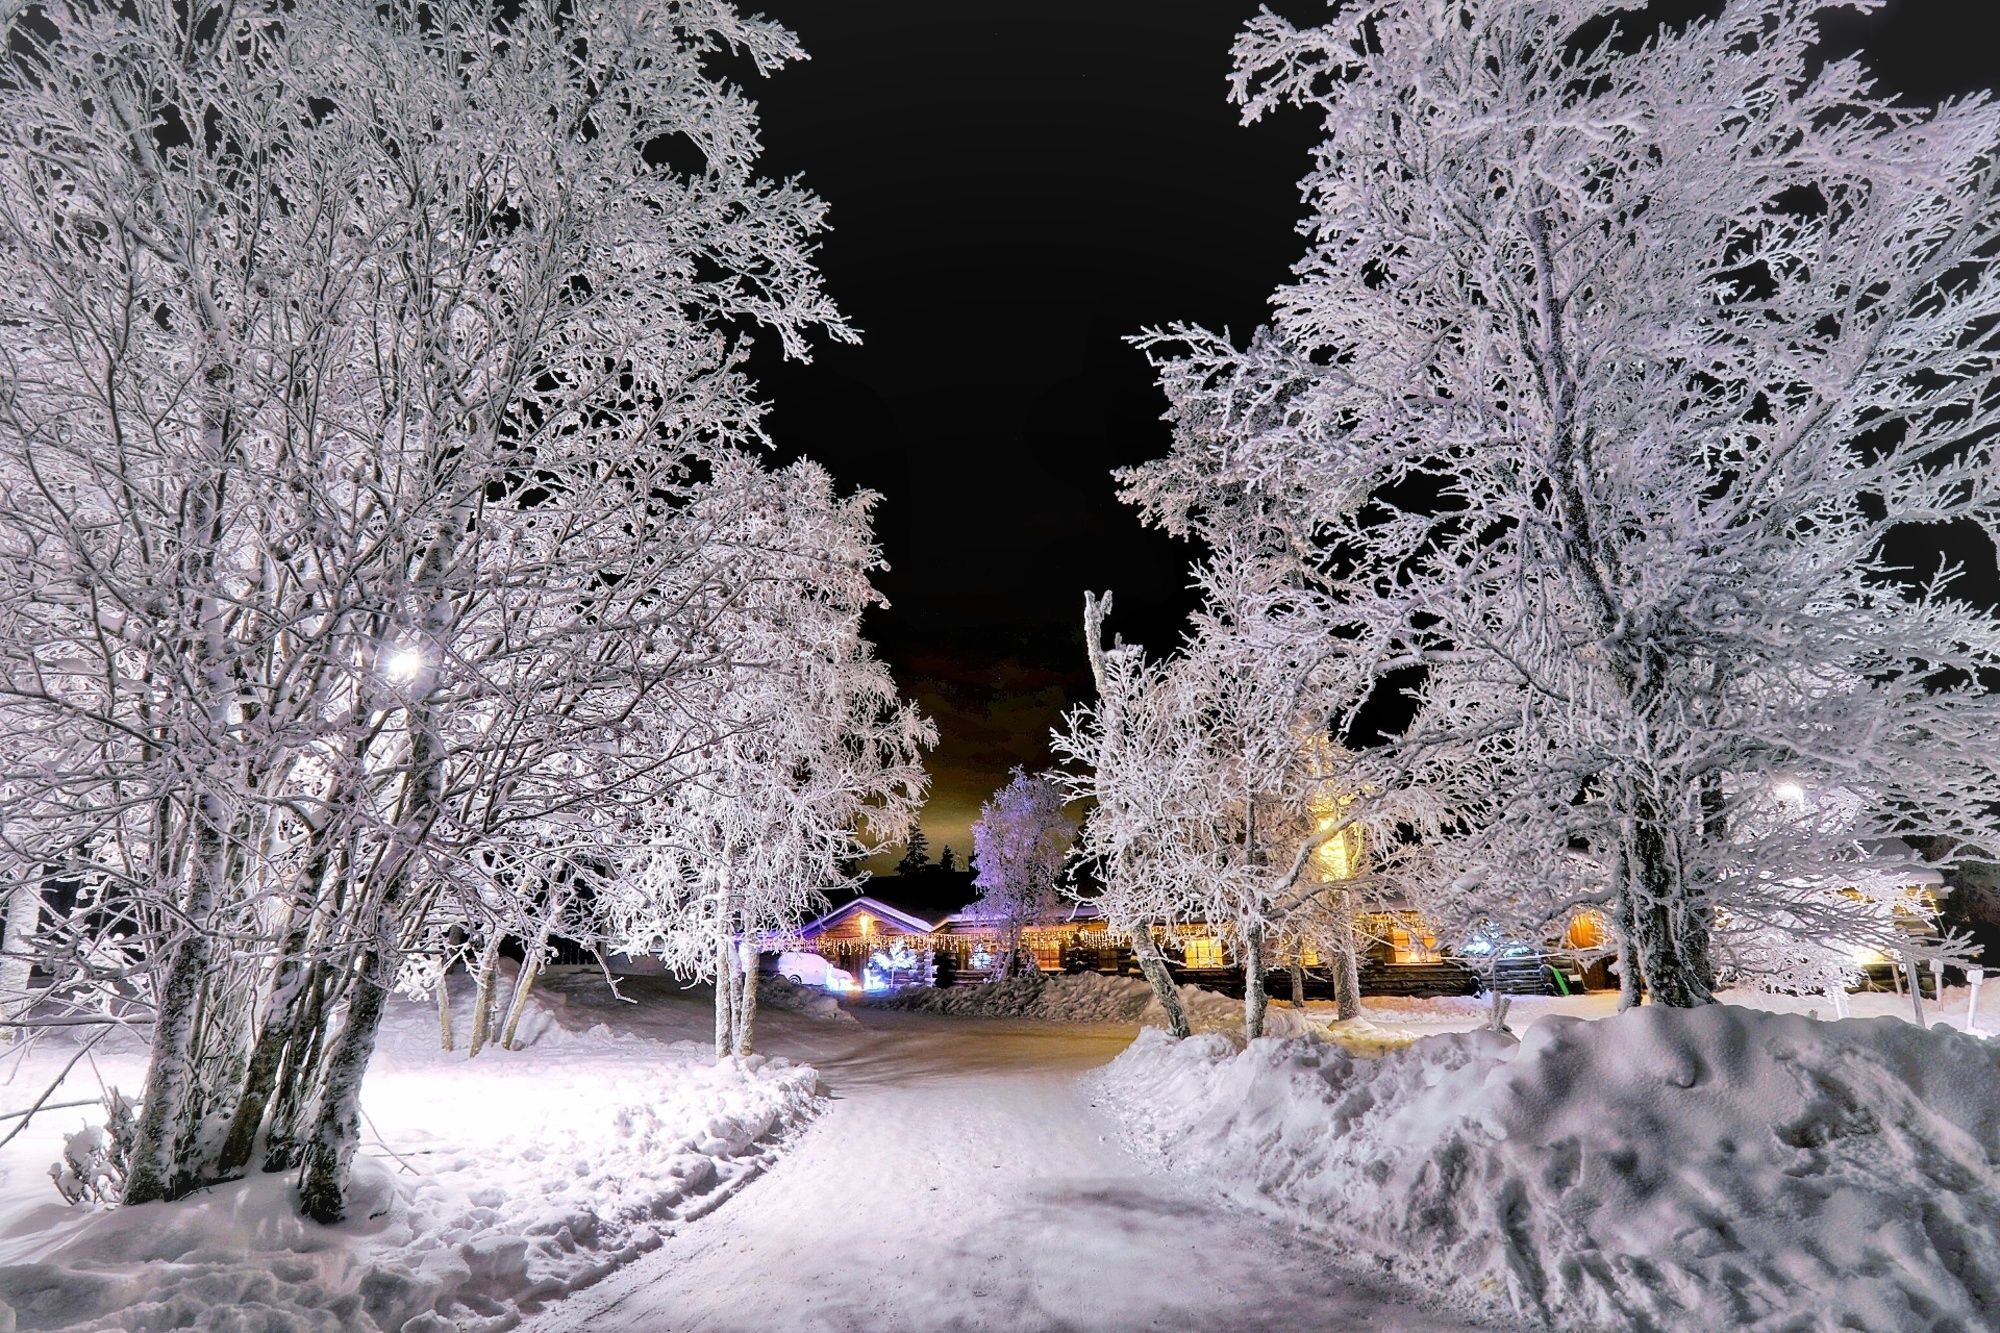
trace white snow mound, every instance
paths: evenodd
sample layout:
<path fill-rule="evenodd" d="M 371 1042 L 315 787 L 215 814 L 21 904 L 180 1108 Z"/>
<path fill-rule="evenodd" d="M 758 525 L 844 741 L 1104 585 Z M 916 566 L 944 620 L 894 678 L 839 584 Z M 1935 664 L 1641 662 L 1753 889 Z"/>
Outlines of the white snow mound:
<path fill-rule="evenodd" d="M 1142 1147 L 1176 1169 L 1230 1185 L 1247 1202 L 1348 1236 L 1385 1259 L 1427 1273 L 1453 1293 L 1568 1328 L 1963 1329 L 2000 1326 L 2000 1044 L 1884 1018 L 1832 1022 L 1716 1004 L 1695 1011 L 1647 1007 L 1597 1021 L 1545 1018 L 1520 1041 L 1487 1031 L 1433 1036 L 1375 1058 L 1360 1059 L 1316 1039 L 1262 1040 L 1245 1049 L 1217 1034 L 1175 1043 L 1150 1030 L 1098 1076 L 1099 1090 Z"/>
<path fill-rule="evenodd" d="M 843 1009 L 835 997 L 815 987 L 797 984 L 782 975 L 764 975 L 759 979 L 758 1002 L 761 1007 L 802 1014 L 822 1021 L 853 1024 L 859 1022 Z"/>
<path fill-rule="evenodd" d="M 705 1047 L 685 1043 L 657 1051 L 656 1070 L 619 1087 L 586 1065 L 574 1073 L 582 1097 L 561 1097 L 562 1074 L 548 1099 L 496 1107 L 467 1102 L 449 1129 L 464 1134 L 458 1146 L 355 1159 L 347 1222 L 324 1228 L 298 1217 L 291 1174 L 254 1175 L 175 1203 L 71 1210 L 50 1199 L 0 1238 L 0 1331 L 62 1329 L 341 1330 L 431 1333 L 512 1328 L 527 1308 L 587 1285 L 723 1200 L 768 1165 L 783 1142 L 827 1103 L 813 1068 L 755 1055 L 717 1066 Z M 477 1132 L 494 1122 L 507 1128 L 491 1138 Z M 588 1045 L 590 1032 L 568 1040 Z"/>

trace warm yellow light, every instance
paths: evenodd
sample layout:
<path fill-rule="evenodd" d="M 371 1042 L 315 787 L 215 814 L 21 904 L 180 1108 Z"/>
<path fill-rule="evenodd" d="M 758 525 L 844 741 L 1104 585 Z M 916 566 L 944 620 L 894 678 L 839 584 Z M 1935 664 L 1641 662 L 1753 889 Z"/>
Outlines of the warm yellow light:
<path fill-rule="evenodd" d="M 1569 947 L 1579 949 L 1595 949 L 1603 946 L 1607 937 L 1607 924 L 1604 915 L 1596 909 L 1583 909 L 1573 916 L 1566 927 L 1565 942 Z"/>
<path fill-rule="evenodd" d="M 857 920 L 860 932 L 864 935 L 873 935 L 875 922 L 870 914 L 865 913 L 857 914 Z"/>
<path fill-rule="evenodd" d="M 1193 937 L 1184 941 L 1183 954 L 1186 965 L 1190 967 L 1219 967 L 1227 965 L 1221 940 L 1215 937 Z"/>
<path fill-rule="evenodd" d="M 1314 861 L 1323 878 L 1330 881 L 1339 881 L 1353 878 L 1357 872 L 1361 849 L 1361 830 L 1351 825 L 1333 834 L 1314 851 Z M 1345 821 L 1344 807 L 1351 804 L 1353 797 L 1340 801 L 1321 797 L 1310 804 L 1316 827 L 1323 835 Z"/>

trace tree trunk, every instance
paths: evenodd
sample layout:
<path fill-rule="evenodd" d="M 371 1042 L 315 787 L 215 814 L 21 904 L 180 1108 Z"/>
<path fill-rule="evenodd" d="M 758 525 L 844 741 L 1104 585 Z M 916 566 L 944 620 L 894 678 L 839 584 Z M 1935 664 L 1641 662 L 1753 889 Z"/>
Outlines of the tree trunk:
<path fill-rule="evenodd" d="M 446 1052 L 455 1051 L 455 1035 L 453 1017 L 450 1005 L 449 984 L 449 965 L 441 973 L 438 984 L 437 1008 L 439 1028 L 440 1048 Z"/>
<path fill-rule="evenodd" d="M 735 1024 L 734 977 L 731 943 L 725 931 L 718 939 L 715 966 L 715 1042 L 717 1063 L 721 1063 L 731 1054 Z"/>
<path fill-rule="evenodd" d="M 1712 925 L 1707 893 L 1685 879 L 1669 829 L 1662 818 L 1636 818 L 1627 850 L 1636 926 L 1637 950 L 1645 983 L 1654 1003 L 1675 1007 L 1696 1007 L 1713 1002 L 1713 980 L 1708 961 L 1708 942 Z"/>
<path fill-rule="evenodd" d="M 1134 954 L 1144 976 L 1151 986 L 1166 1018 L 1169 1035 L 1177 1040 L 1190 1036 L 1191 1028 L 1177 988 L 1148 926 L 1140 926 L 1132 932 Z"/>
<path fill-rule="evenodd" d="M 525 962 L 511 999 L 505 1026 L 500 1043 L 504 1049 L 513 1051 L 518 1027 L 525 1012 L 529 998 L 542 966 L 540 949 L 538 947 Z"/>
<path fill-rule="evenodd" d="M 1288 966 L 1291 989 L 1291 1002 L 1294 1008 L 1304 1009 L 1306 1003 L 1305 990 L 1305 973 L 1302 964 L 1295 959 Z"/>
<path fill-rule="evenodd" d="M 492 1012 L 497 990 L 497 967 L 503 937 L 497 932 L 482 951 L 469 1042 L 468 1059 L 477 1057 L 491 1035 Z"/>
<path fill-rule="evenodd" d="M 281 961 L 265 1018 L 257 1034 L 229 1129 L 216 1164 L 217 1174 L 225 1178 L 239 1174 L 249 1161 L 286 1054 L 293 1041 L 303 975 L 295 954 Z"/>
<path fill-rule="evenodd" d="M 1337 901 L 1339 917 L 1336 927 L 1335 978 L 1337 1017 L 1342 1021 L 1359 1018 L 1361 1013 L 1361 1000 L 1359 988 L 1359 970 L 1352 891 L 1342 890 Z"/>
<path fill-rule="evenodd" d="M 1242 959 L 1245 982 L 1244 1010 L 1246 1039 L 1254 1041 L 1263 1035 L 1268 1000 L 1263 953 L 1264 928 L 1260 923 L 1245 927 L 1242 933 Z"/>
<path fill-rule="evenodd" d="M 39 877 L 24 879 L 8 896 L 3 935 L 0 935 L 0 1041 L 16 1035 L 17 1029 L 10 1024 L 26 1014 L 33 1004 L 28 995 L 36 939 L 39 935 L 43 904 Z"/>
<path fill-rule="evenodd" d="M 153 1030 L 153 1040 L 122 1200 L 128 1205 L 177 1198 L 184 1183 L 182 1130 L 190 1108 L 186 1104 L 196 1084 L 191 1061 L 199 1015 L 198 999 L 210 962 L 210 941 L 206 932 L 215 892 L 211 878 L 223 864 L 220 834 L 207 810 L 196 813 L 195 845 L 189 859 L 189 895 L 185 919 L 167 955 Z"/>
<path fill-rule="evenodd" d="M 757 1007 L 759 972 L 754 952 L 743 966 L 741 988 L 738 996 L 734 1048 L 739 1057 L 752 1054 L 754 1049 L 754 1027 Z M 741 951 L 733 948 L 731 952 L 741 957 Z"/>
<path fill-rule="evenodd" d="M 318 1105 L 300 1159 L 300 1212 L 320 1223 L 335 1223 L 344 1217 L 348 1169 L 359 1138 L 359 1091 L 377 1037 L 392 966 L 381 950 L 370 947 L 351 986 L 346 1018 L 325 1059 Z"/>
<path fill-rule="evenodd" d="M 1618 1010 L 1622 1012 L 1639 1005 L 1641 1000 L 1641 976 L 1635 940 L 1636 928 L 1636 912 L 1623 880 L 1625 862 L 1620 857 L 1620 881 L 1616 906 L 1616 942 L 1620 992 Z"/>
<path fill-rule="evenodd" d="M 310 1094 L 309 1080 L 325 1042 L 325 1019 L 333 999 L 328 993 L 329 972 L 322 964 L 315 963 L 307 968 L 303 1004 L 277 1076 L 267 1114 L 267 1128 L 263 1170 L 268 1173 L 288 1170 L 296 1164 L 299 1150 L 299 1129 Z"/>
<path fill-rule="evenodd" d="M 300 1019 L 314 971 L 304 960 L 318 939 L 312 913 L 295 911 L 273 971 L 261 1023 L 256 1034 L 228 1131 L 216 1163 L 217 1174 L 225 1178 L 238 1174 L 249 1162 L 287 1056 L 298 1040 Z M 321 884 L 331 858 L 323 843 L 303 881 L 308 884 Z"/>

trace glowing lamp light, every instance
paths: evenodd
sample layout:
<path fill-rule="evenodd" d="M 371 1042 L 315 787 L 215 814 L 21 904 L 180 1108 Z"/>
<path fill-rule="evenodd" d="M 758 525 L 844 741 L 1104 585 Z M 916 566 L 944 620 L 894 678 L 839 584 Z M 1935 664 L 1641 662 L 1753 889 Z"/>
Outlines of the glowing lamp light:
<path fill-rule="evenodd" d="M 384 674 L 389 681 L 398 684 L 407 684 L 415 681 L 422 675 L 426 664 L 422 652 L 414 647 L 406 647 L 391 653 L 384 664 Z"/>
<path fill-rule="evenodd" d="M 1773 792 L 1779 799 L 1794 804 L 1803 803 L 1805 795 L 1804 789 L 1800 784 L 1790 781 L 1782 781 L 1774 785 Z"/>

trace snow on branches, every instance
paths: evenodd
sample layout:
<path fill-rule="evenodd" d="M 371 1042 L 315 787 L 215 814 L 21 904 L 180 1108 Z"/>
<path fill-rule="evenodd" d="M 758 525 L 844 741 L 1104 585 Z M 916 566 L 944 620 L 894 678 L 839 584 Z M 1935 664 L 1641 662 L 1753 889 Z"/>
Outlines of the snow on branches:
<path fill-rule="evenodd" d="M 77 906 L 39 922 L 34 949 L 54 982 L 33 1019 L 0 1002 L 15 1024 L 117 1017 L 149 1023 L 154 1053 L 130 1145 L 125 1201 L 167 1198 L 244 1169 L 261 1144 L 267 1169 L 299 1166 L 306 1212 L 336 1218 L 357 1130 L 355 1099 L 389 985 L 426 980 L 399 957 L 516 931 L 535 948 L 701 753 L 733 733 L 718 677 L 742 664 L 714 626 L 752 601 L 760 580 L 743 556 L 761 414 L 745 365 L 747 330 L 767 329 L 795 356 L 813 335 L 850 339 L 811 262 L 824 206 L 799 186 L 758 177 L 756 106 L 713 67 L 732 50 L 765 72 L 801 55 L 788 32 L 720 3 L 493 7 L 464 0 L 308 4 L 44 4 L 7 19 L 9 91 L 0 141 L 0 725 L 4 889 L 72 886 Z M 851 606 L 858 565 L 826 558 L 833 599 Z M 669 142 L 699 154 L 693 171 L 658 160 Z"/>
<path fill-rule="evenodd" d="M 2000 839 L 1990 792 L 2000 621 L 1956 594 L 1953 571 L 1903 568 L 1896 546 L 1912 525 L 1994 525 L 2000 321 L 2000 112 L 1984 97 L 1919 108 L 1889 101 L 1855 59 L 1820 59 L 1815 3 L 1728 3 L 1714 17 L 1665 26 L 1592 0 L 1374 0 L 1308 29 L 1266 12 L 1238 37 L 1232 90 L 1249 121 L 1291 104 L 1320 116 L 1325 134 L 1304 183 L 1310 248 L 1247 348 L 1196 328 L 1148 336 L 1177 429 L 1171 455 L 1127 474 L 1128 494 L 1156 523 L 1203 530 L 1252 496 L 1303 556 L 1341 660 L 1338 717 L 1406 692 L 1412 720 L 1356 760 L 1362 785 L 1419 792 L 1436 815 L 1424 837 L 1453 935 L 1489 926 L 1535 941 L 1581 908 L 1603 908 L 1656 1001 L 1704 1003 L 1720 971 L 1817 986 L 1826 969 L 1781 942 L 1904 946 L 1869 892 L 1840 892 L 1909 872 L 1906 834 L 1989 856 Z M 1848 792 L 1842 817 L 1768 818 L 1778 789 Z"/>
<path fill-rule="evenodd" d="M 971 828 L 977 872 L 974 883 L 982 893 L 963 915 L 995 924 L 1003 932 L 1004 944 L 994 975 L 1003 979 L 1012 975 L 1019 955 L 1022 927 L 1045 919 L 1062 904 L 1061 874 L 1077 830 L 1077 823 L 1065 812 L 1066 796 L 1054 782 L 1016 766 L 1008 782 L 986 801 Z"/>
<path fill-rule="evenodd" d="M 863 611 L 881 601 L 868 578 L 882 564 L 870 525 L 871 493 L 839 499 L 825 470 L 804 462 L 772 474 L 744 462 L 717 468 L 713 490 L 695 510 L 711 522 L 712 545 L 740 562 L 734 597 L 714 608 L 703 629 L 715 666 L 687 688 L 703 697 L 708 731 L 660 787 L 619 874 L 601 892 L 609 942 L 622 951 L 658 955 L 672 971 L 715 979 L 717 1059 L 753 1050 L 757 949 L 827 909 L 823 891 L 842 884 L 857 861 L 907 834 L 926 787 L 920 753 L 936 741 L 933 726 L 897 695 L 893 681 L 860 632 Z"/>
<path fill-rule="evenodd" d="M 1326 734 L 1338 658 L 1319 611 L 1285 558 L 1225 547 L 1199 570 L 1205 603 L 1180 651 L 1152 662 L 1138 648 L 1102 641 L 1109 599 L 1086 598 L 1086 627 L 1099 698 L 1069 716 L 1054 745 L 1074 765 L 1064 777 L 1071 797 L 1092 801 L 1078 848 L 1104 885 L 1097 902 L 1112 928 L 1128 936 L 1174 1027 L 1183 1029 L 1153 934 L 1156 926 L 1171 937 L 1191 923 L 1228 938 L 1246 974 L 1245 1029 L 1252 1038 L 1263 1032 L 1267 958 L 1277 943 L 1329 942 L 1352 974 L 1353 889 L 1379 883 L 1361 852 L 1411 814 L 1397 804 L 1401 791 L 1373 792 L 1353 785 L 1349 758 Z"/>

